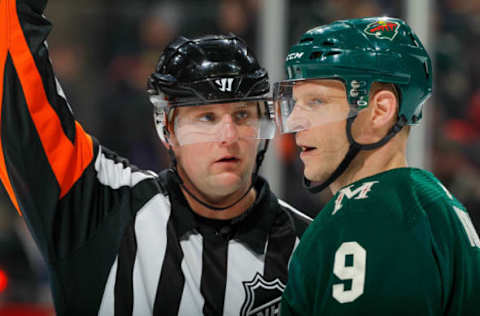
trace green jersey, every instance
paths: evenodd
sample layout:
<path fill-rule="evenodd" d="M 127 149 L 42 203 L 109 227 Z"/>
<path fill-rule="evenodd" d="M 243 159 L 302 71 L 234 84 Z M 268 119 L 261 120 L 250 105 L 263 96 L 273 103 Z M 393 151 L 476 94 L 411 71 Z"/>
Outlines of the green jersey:
<path fill-rule="evenodd" d="M 412 168 L 400 168 L 381 173 L 358 181 L 341 189 L 324 208 L 306 231 L 291 260 L 287 287 L 282 300 L 281 315 L 435 315 L 480 315 L 480 240 L 465 209 L 432 174 L 426 171 Z"/>

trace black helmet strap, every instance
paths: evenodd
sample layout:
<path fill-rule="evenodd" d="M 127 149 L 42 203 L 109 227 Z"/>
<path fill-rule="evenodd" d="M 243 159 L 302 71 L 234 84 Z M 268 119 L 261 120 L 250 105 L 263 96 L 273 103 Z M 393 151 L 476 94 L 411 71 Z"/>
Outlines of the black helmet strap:
<path fill-rule="evenodd" d="M 269 144 L 269 140 L 267 138 L 264 143 L 263 148 L 259 150 L 256 156 L 256 165 L 253 173 L 252 174 L 251 183 L 248 189 L 242 196 L 233 203 L 227 206 L 223 207 L 217 207 L 209 204 L 203 201 L 199 198 L 186 187 L 178 172 L 177 167 L 177 160 L 174 151 L 169 146 L 168 153 L 171 161 L 171 165 L 169 170 L 172 174 L 174 181 L 184 189 L 187 194 L 191 196 L 197 202 L 206 207 L 215 211 L 222 211 L 228 209 L 232 207 L 241 201 L 251 190 L 254 186 L 256 182 L 258 175 L 259 170 L 262 163 Z"/>
<path fill-rule="evenodd" d="M 345 156 L 339 165 L 326 181 L 317 185 L 311 185 L 311 181 L 304 177 L 304 186 L 310 193 L 317 193 L 322 191 L 339 177 L 348 167 L 360 150 L 372 150 L 380 147 L 387 143 L 392 138 L 405 126 L 407 121 L 403 115 L 399 117 L 394 125 L 382 139 L 377 142 L 369 144 L 361 144 L 355 141 L 352 135 L 351 127 L 357 115 L 355 114 L 347 119 L 346 130 L 347 137 L 350 144 L 349 149 Z"/>

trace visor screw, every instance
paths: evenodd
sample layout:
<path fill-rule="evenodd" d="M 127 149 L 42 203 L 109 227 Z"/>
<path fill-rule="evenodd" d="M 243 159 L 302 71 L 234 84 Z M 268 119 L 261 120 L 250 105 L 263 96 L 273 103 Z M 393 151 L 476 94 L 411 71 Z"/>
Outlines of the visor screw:
<path fill-rule="evenodd" d="M 361 87 L 361 83 L 360 82 L 356 80 L 352 80 L 351 82 L 351 86 L 353 89 L 357 89 Z"/>

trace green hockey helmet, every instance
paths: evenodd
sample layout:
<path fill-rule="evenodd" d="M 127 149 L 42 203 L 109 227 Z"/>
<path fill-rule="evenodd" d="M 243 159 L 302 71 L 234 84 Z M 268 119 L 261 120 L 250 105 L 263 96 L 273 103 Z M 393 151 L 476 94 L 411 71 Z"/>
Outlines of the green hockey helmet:
<path fill-rule="evenodd" d="M 300 41 L 291 47 L 286 59 L 287 80 L 275 84 L 274 91 L 274 97 L 276 104 L 277 122 L 282 132 L 296 132 L 285 127 L 285 121 L 293 110 L 295 103 L 292 93 L 292 86 L 301 81 L 312 79 L 337 79 L 344 83 L 352 115 L 367 107 L 370 88 L 373 82 L 388 83 L 394 84 L 399 94 L 400 99 L 399 118 L 407 124 L 415 124 L 421 119 L 422 111 L 422 106 L 431 94 L 432 90 L 432 74 L 431 59 L 417 36 L 405 22 L 397 18 L 383 17 L 373 17 L 358 19 L 342 20 L 314 28 L 308 31 L 301 37 Z"/>

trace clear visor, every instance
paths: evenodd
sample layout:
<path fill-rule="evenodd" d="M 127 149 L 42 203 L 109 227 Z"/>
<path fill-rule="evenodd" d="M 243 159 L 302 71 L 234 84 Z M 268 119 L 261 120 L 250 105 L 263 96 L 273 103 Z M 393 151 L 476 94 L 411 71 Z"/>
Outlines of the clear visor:
<path fill-rule="evenodd" d="M 344 83 L 338 80 L 326 79 L 317 79 L 313 80 L 287 81 L 275 83 L 274 90 L 274 102 L 275 114 L 277 125 L 281 133 L 292 133 L 348 119 L 350 117 L 357 115 L 359 111 L 351 108 L 348 103 Z"/>
<path fill-rule="evenodd" d="M 242 101 L 238 102 L 210 104 L 198 106 L 187 106 L 174 108 L 169 112 L 169 117 L 173 117 L 173 126 L 175 138 L 180 145 L 185 145 L 197 143 L 214 142 L 229 142 L 236 141 L 240 139 L 272 139 L 275 134 L 275 125 L 271 108 L 272 104 L 268 101 Z"/>

